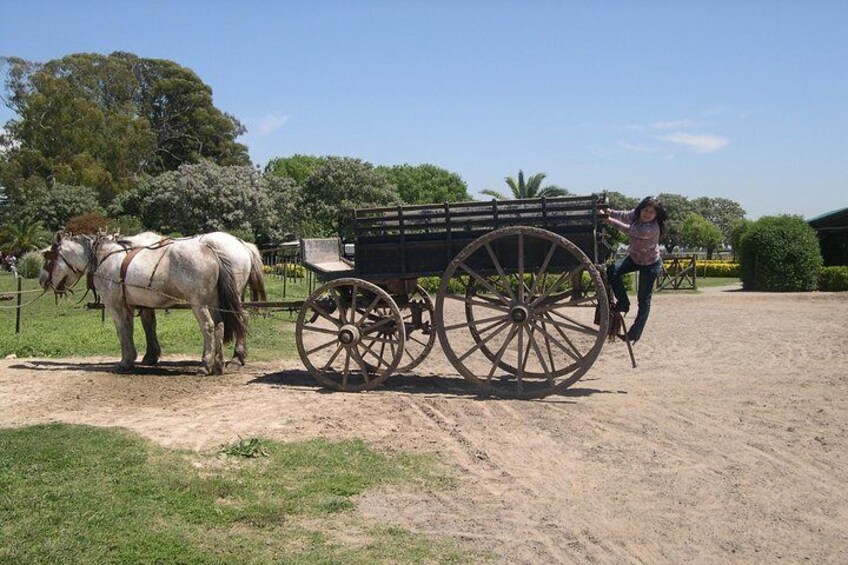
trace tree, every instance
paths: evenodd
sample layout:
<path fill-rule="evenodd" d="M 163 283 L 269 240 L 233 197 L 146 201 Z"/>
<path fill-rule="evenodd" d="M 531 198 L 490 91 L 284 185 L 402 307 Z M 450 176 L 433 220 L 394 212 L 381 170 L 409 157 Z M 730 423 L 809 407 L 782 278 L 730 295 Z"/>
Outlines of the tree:
<path fill-rule="evenodd" d="M 266 175 L 292 179 L 297 186 L 303 186 L 312 173 L 326 163 L 328 157 L 321 157 L 298 154 L 288 157 L 271 159 L 265 168 Z"/>
<path fill-rule="evenodd" d="M 303 186 L 304 212 L 308 223 L 307 228 L 308 234 L 314 236 L 334 236 L 351 237 L 353 233 L 353 212 L 355 208 L 396 204 L 401 201 L 396 187 L 374 169 L 372 164 L 356 159 L 333 157 L 329 157 L 326 163 L 312 174 Z"/>
<path fill-rule="evenodd" d="M 667 214 L 667 219 L 664 226 L 664 234 L 660 241 L 669 253 L 673 253 L 674 249 L 682 244 L 684 239 L 683 230 L 683 223 L 688 213 L 692 211 L 692 206 L 688 198 L 682 195 L 670 193 L 662 193 L 657 196 L 664 208 Z"/>
<path fill-rule="evenodd" d="M 9 222 L 0 227 L 0 246 L 4 253 L 8 253 L 18 255 L 28 251 L 38 249 L 48 244 L 50 240 L 51 234 L 45 230 L 42 223 L 29 217 L 23 217 L 13 221 Z"/>
<path fill-rule="evenodd" d="M 98 191 L 101 204 L 107 205 L 115 195 L 135 186 L 135 176 L 141 173 L 155 174 L 176 169 L 182 164 L 209 159 L 221 164 L 250 164 L 246 148 L 234 140 L 246 130 L 235 118 L 218 110 L 212 103 L 212 91 L 194 72 L 171 61 L 140 58 L 132 54 L 116 52 L 110 55 L 76 54 L 41 64 L 14 57 L 0 59 L 5 75 L 3 102 L 18 115 L 6 123 L 5 151 L 1 160 L 14 164 L 9 168 L 17 185 L 35 174 L 50 183 L 89 186 Z"/>
<path fill-rule="evenodd" d="M 391 184 L 395 185 L 402 201 L 407 204 L 423 204 L 467 201 L 471 199 L 468 193 L 466 184 L 459 175 L 430 164 L 423 164 L 416 166 L 406 164 L 401 166 L 383 167 L 377 167 L 376 171 L 386 177 Z"/>
<path fill-rule="evenodd" d="M 556 186 L 549 186 L 542 188 L 541 184 L 547 174 L 543 173 L 539 173 L 531 176 L 527 182 L 525 183 L 523 170 L 519 170 L 517 182 L 514 177 L 506 177 L 505 181 L 509 187 L 515 199 L 522 199 L 548 197 L 565 196 L 569 194 L 567 190 Z M 488 189 L 480 192 L 496 199 L 508 199 L 510 198 L 495 190 Z"/>
<path fill-rule="evenodd" d="M 177 232 L 183 234 L 241 230 L 253 233 L 260 242 L 279 240 L 287 235 L 283 232 L 285 224 L 278 211 L 273 204 L 268 181 L 251 166 L 221 166 L 205 161 L 198 164 L 181 166 L 177 171 L 168 172 L 142 181 L 137 189 L 119 196 L 110 211 L 112 216 L 131 215 L 139 217 L 147 228 L 167 233 Z"/>
<path fill-rule="evenodd" d="M 711 259 L 714 251 L 722 242 L 722 234 L 720 229 L 714 224 L 700 215 L 694 212 L 689 212 L 683 222 L 682 227 L 683 243 L 688 246 L 705 248 L 707 253 L 707 259 Z"/>
<path fill-rule="evenodd" d="M 731 247 L 735 259 L 738 259 L 740 248 L 740 242 L 745 233 L 752 224 L 753 222 L 744 218 L 738 218 L 730 223 L 727 240 Z"/>
<path fill-rule="evenodd" d="M 744 218 L 745 214 L 745 210 L 735 201 L 725 198 L 698 197 L 691 201 L 692 210 L 717 226 L 722 231 L 723 241 L 729 242 L 731 234 L 731 227 L 734 221 Z"/>

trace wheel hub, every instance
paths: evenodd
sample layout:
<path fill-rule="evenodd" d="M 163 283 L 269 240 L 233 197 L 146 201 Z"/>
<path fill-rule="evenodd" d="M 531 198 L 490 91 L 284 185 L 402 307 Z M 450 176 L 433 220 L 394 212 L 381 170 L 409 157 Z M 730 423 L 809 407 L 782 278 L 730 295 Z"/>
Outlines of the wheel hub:
<path fill-rule="evenodd" d="M 510 318 L 515 324 L 519 324 L 524 323 L 530 318 L 530 311 L 528 307 L 523 305 L 516 305 L 511 308 L 509 314 Z"/>
<path fill-rule="evenodd" d="M 361 338 L 360 330 L 356 326 L 348 324 L 343 326 L 338 333 L 338 338 L 339 342 L 346 346 L 352 346 L 358 344 Z"/>

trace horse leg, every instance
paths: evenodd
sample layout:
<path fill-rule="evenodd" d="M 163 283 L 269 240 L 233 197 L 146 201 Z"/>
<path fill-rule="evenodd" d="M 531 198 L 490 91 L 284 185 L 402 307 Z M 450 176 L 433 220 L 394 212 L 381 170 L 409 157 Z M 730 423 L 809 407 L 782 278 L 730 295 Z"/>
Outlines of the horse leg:
<path fill-rule="evenodd" d="M 233 358 L 227 362 L 226 366 L 227 368 L 234 367 L 238 368 L 244 366 L 246 361 L 247 353 L 246 335 L 242 336 L 236 337 L 235 341 Z"/>
<path fill-rule="evenodd" d="M 155 310 L 151 308 L 140 308 L 140 318 L 144 329 L 146 340 L 146 352 L 141 362 L 142 365 L 156 365 L 161 357 L 161 350 L 156 333 L 156 317 Z"/>
<path fill-rule="evenodd" d="M 216 324 L 208 307 L 202 306 L 193 306 L 192 310 L 195 317 L 198 322 L 203 338 L 202 368 L 200 372 L 201 375 L 218 374 L 222 374 L 222 368 L 220 363 L 216 363 L 217 359 L 215 348 L 216 336 Z M 218 344 L 218 351 L 220 351 L 222 346 Z"/>
<path fill-rule="evenodd" d="M 121 360 L 118 365 L 118 372 L 129 372 L 133 369 L 137 355 L 137 352 L 134 344 L 133 329 L 133 311 L 123 306 L 108 309 L 115 324 L 121 346 L 122 356 Z"/>

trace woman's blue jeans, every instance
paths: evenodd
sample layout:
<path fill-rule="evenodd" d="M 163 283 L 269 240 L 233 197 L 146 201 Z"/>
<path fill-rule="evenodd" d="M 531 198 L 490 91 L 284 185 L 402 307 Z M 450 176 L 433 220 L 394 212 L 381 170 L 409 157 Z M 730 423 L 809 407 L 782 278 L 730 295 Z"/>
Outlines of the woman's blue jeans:
<path fill-rule="evenodd" d="M 608 266 L 607 273 L 611 288 L 621 310 L 629 310 L 630 301 L 624 286 L 623 277 L 627 273 L 639 271 L 639 281 L 637 294 L 638 306 L 638 312 L 635 320 L 628 331 L 629 340 L 638 340 L 641 336 L 650 312 L 651 302 L 654 283 L 661 273 L 663 264 L 661 259 L 650 265 L 638 265 L 628 256 Z"/>

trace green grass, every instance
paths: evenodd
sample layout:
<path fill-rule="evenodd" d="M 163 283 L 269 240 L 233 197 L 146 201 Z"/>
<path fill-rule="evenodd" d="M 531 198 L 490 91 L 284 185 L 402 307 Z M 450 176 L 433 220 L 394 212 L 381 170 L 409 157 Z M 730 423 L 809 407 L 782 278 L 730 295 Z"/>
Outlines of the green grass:
<path fill-rule="evenodd" d="M 739 278 L 735 277 L 698 277 L 696 281 L 698 288 L 709 287 L 724 286 L 736 284 L 741 282 Z"/>
<path fill-rule="evenodd" d="M 0 300 L 0 357 L 12 354 L 22 357 L 50 357 L 95 356 L 120 357 L 120 348 L 113 322 L 108 315 L 101 323 L 101 311 L 86 311 L 82 305 L 74 306 L 83 294 L 84 282 L 78 285 L 78 296 L 62 301 L 56 305 L 51 292 L 22 309 L 21 333 L 16 336 L 14 300 Z M 296 314 L 276 312 L 267 316 L 251 315 L 248 341 L 250 360 L 266 360 L 297 357 L 294 341 L 294 325 Z M 157 331 L 163 354 L 184 354 L 200 356 L 202 340 L 195 318 L 189 310 L 157 311 Z M 268 276 L 266 280 L 269 300 L 283 300 L 283 279 Z M 286 299 L 302 299 L 307 293 L 305 281 L 293 284 L 289 280 L 286 290 Z M 23 303 L 33 300 L 41 290 L 36 280 L 23 280 Z M 16 290 L 15 281 L 11 274 L 3 272 L 0 276 L 0 295 L 12 293 Z M 144 352 L 145 340 L 141 323 L 135 320 L 135 342 L 141 358 Z M 94 301 L 90 293 L 83 303 Z"/>
<path fill-rule="evenodd" d="M 377 485 L 402 484 L 444 488 L 453 484 L 434 459 L 419 456 L 378 454 L 359 441 L 331 442 L 320 440 L 293 443 L 261 442 L 267 456 L 252 459 L 166 450 L 124 430 L 52 424 L 0 431 L 0 563 L 266 563 L 471 562 L 471 558 L 452 543 L 366 520 L 353 510 L 352 498 Z"/>

